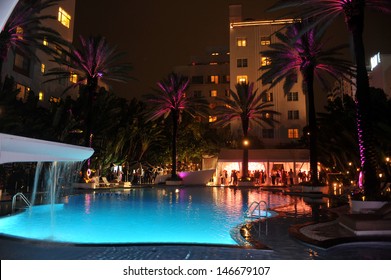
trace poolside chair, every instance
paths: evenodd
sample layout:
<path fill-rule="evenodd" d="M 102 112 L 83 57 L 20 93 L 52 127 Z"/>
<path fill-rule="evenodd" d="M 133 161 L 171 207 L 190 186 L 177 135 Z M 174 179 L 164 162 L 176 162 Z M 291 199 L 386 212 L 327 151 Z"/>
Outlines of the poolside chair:
<path fill-rule="evenodd" d="M 337 221 L 340 225 L 349 230 L 353 232 L 355 235 L 360 236 L 376 235 L 391 236 L 391 203 L 386 203 L 386 204 L 374 212 L 366 214 L 345 214 L 340 216 Z"/>
<path fill-rule="evenodd" d="M 106 187 L 110 187 L 110 183 L 108 181 L 106 177 L 101 177 L 101 178 L 103 182 L 104 183 L 99 183 L 100 186 Z"/>

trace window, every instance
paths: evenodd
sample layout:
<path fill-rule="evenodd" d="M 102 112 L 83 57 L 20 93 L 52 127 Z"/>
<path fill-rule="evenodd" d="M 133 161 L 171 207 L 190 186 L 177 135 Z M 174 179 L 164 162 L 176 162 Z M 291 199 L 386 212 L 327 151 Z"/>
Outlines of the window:
<path fill-rule="evenodd" d="M 215 75 L 210 75 L 212 76 L 208 76 L 208 83 L 220 84 L 219 83 L 219 76 Z"/>
<path fill-rule="evenodd" d="M 194 84 L 203 84 L 204 82 L 203 76 L 192 76 L 191 83 Z"/>
<path fill-rule="evenodd" d="M 267 37 L 261 37 L 261 46 L 263 46 L 270 45 L 271 41 L 271 37 L 269 36 Z"/>
<path fill-rule="evenodd" d="M 298 139 L 299 137 L 299 130 L 297 129 L 288 129 L 288 138 L 291 139 Z"/>
<path fill-rule="evenodd" d="M 14 65 L 13 67 L 14 71 L 26 76 L 29 76 L 30 72 L 30 60 L 23 54 L 17 51 L 15 53 L 14 61 Z"/>
<path fill-rule="evenodd" d="M 247 45 L 247 39 L 242 37 L 238 38 L 237 39 L 237 46 L 240 47 L 246 47 Z"/>
<path fill-rule="evenodd" d="M 17 37 L 20 41 L 21 40 L 23 39 L 23 35 L 24 31 L 22 27 L 18 26 L 17 25 L 16 30 Z"/>
<path fill-rule="evenodd" d="M 229 83 L 230 81 L 230 76 L 228 75 L 224 75 L 223 77 L 222 75 L 223 83 Z"/>
<path fill-rule="evenodd" d="M 58 21 L 63 25 L 68 28 L 70 27 L 70 23 L 71 17 L 65 10 L 60 7 L 59 8 L 58 17 Z"/>
<path fill-rule="evenodd" d="M 299 111 L 297 110 L 292 110 L 288 111 L 288 120 L 299 119 Z"/>
<path fill-rule="evenodd" d="M 43 101 L 44 99 L 44 94 L 41 90 L 39 93 L 38 99 L 40 100 L 38 101 Z"/>
<path fill-rule="evenodd" d="M 73 73 L 70 74 L 70 80 L 69 78 L 70 82 L 75 83 L 79 82 L 78 81 L 78 77 L 77 74 Z"/>
<path fill-rule="evenodd" d="M 262 137 L 265 138 L 270 138 L 268 139 L 274 138 L 274 129 L 262 129 Z"/>
<path fill-rule="evenodd" d="M 269 113 L 263 113 L 263 118 L 268 119 L 273 119 L 273 114 Z"/>
<path fill-rule="evenodd" d="M 271 59 L 268 57 L 261 57 L 261 66 L 267 66 L 271 64 Z"/>
<path fill-rule="evenodd" d="M 25 101 L 27 98 L 28 93 L 30 90 L 30 88 L 18 83 L 16 85 L 16 89 L 20 90 L 19 91 L 19 92 L 16 97 L 17 100 Z"/>
<path fill-rule="evenodd" d="M 273 100 L 273 92 L 267 92 L 263 95 L 262 100 L 264 102 L 272 102 Z"/>
<path fill-rule="evenodd" d="M 41 73 L 45 74 L 43 73 L 45 73 L 45 68 L 46 68 L 45 64 L 42 63 L 41 66 Z"/>
<path fill-rule="evenodd" d="M 54 103 L 60 103 L 61 102 L 61 98 L 59 97 L 55 97 L 51 96 L 49 100 L 49 102 Z"/>
<path fill-rule="evenodd" d="M 211 123 L 217 121 L 217 117 L 215 116 L 209 116 L 208 121 Z"/>
<path fill-rule="evenodd" d="M 197 90 L 193 92 L 193 96 L 197 98 L 198 98 L 202 97 L 202 92 L 203 91 Z"/>
<path fill-rule="evenodd" d="M 246 75 L 239 75 L 241 76 L 237 76 L 237 83 L 239 84 L 243 83 L 247 83 L 248 81 L 248 76 Z"/>
<path fill-rule="evenodd" d="M 211 90 L 210 93 L 210 97 L 217 97 L 217 90 Z"/>
<path fill-rule="evenodd" d="M 289 92 L 287 95 L 287 101 L 298 101 L 298 92 Z"/>
<path fill-rule="evenodd" d="M 240 68 L 244 68 L 248 66 L 248 60 L 245 58 L 241 58 L 243 59 L 237 59 L 237 67 Z"/>

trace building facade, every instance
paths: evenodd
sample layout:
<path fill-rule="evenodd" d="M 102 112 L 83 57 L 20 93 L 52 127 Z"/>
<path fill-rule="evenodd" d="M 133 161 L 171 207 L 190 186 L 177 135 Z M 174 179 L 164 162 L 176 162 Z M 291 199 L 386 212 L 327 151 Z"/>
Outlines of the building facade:
<path fill-rule="evenodd" d="M 219 97 L 229 96 L 230 81 L 229 52 L 227 48 L 221 47 L 215 47 L 207 49 L 204 55 L 193 57 L 190 64 L 174 67 L 174 72 L 181 74 L 183 76 L 188 77 L 190 81 L 188 91 L 189 94 L 193 96 L 203 97 L 207 99 L 209 103 L 209 106 L 212 110 L 216 105 L 216 98 Z M 217 118 L 211 114 L 208 119 L 209 122 L 214 122 Z"/>
<path fill-rule="evenodd" d="M 50 61 L 53 58 L 39 50 L 35 50 L 36 56 L 40 59 L 38 61 L 18 52 L 9 51 L 8 56 L 3 64 L 2 75 L 3 80 L 6 76 L 13 77 L 16 83 L 17 88 L 20 90 L 17 98 L 23 101 L 27 99 L 28 94 L 31 90 L 38 98 L 41 106 L 47 106 L 50 102 L 54 102 L 58 101 L 63 92 L 77 77 L 73 77 L 74 80 L 64 80 L 47 83 L 43 83 L 47 78 L 43 76 L 45 72 L 52 68 L 59 67 L 58 65 Z M 73 42 L 75 8 L 76 0 L 62 0 L 59 4 L 42 11 L 45 15 L 55 16 L 58 20 L 48 19 L 43 22 L 44 25 L 57 31 L 63 38 L 69 42 Z M 77 90 L 72 90 L 67 93 L 74 97 L 77 95 Z M 51 47 L 49 41 L 43 40 L 42 44 Z"/>
<path fill-rule="evenodd" d="M 297 82 L 288 94 L 284 93 L 282 83 L 277 85 L 273 88 L 269 90 L 269 85 L 264 85 L 260 79 L 262 72 L 261 67 L 273 62 L 267 57 L 262 57 L 260 53 L 268 49 L 270 44 L 277 42 L 276 32 L 282 30 L 285 26 L 294 22 L 292 19 L 272 20 L 266 20 L 258 21 L 254 20 L 242 21 L 240 5 L 232 5 L 230 11 L 230 88 L 235 90 L 235 85 L 242 82 L 253 83 L 258 92 L 267 91 L 267 101 L 271 101 L 275 107 L 271 108 L 282 115 L 276 116 L 277 124 L 273 127 L 257 127 L 252 129 L 251 133 L 255 134 L 263 143 L 268 148 L 276 148 L 293 142 L 299 139 L 302 135 L 303 128 L 307 123 L 307 119 L 306 98 L 302 90 L 302 79 L 300 75 Z M 239 125 L 233 126 L 233 130 L 240 130 Z"/>
<path fill-rule="evenodd" d="M 378 53 L 371 57 L 371 68 L 369 73 L 370 85 L 371 87 L 383 89 L 387 96 L 391 99 L 391 54 L 384 54 Z"/>

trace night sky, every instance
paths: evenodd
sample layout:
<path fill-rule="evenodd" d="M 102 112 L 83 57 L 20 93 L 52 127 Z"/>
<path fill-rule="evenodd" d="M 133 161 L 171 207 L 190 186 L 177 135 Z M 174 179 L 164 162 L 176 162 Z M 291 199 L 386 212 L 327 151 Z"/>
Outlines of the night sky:
<path fill-rule="evenodd" d="M 213 46 L 229 46 L 229 4 L 242 4 L 243 18 L 251 18 L 259 20 L 276 18 L 277 14 L 265 13 L 265 9 L 271 6 L 276 0 L 199 0 L 195 1 L 183 0 L 145 0 L 141 1 L 117 0 L 104 1 L 88 0 L 76 0 L 75 29 L 75 39 L 79 36 L 102 35 L 106 37 L 110 45 L 117 46 L 119 50 L 127 54 L 126 60 L 132 64 L 134 68 L 131 75 L 139 81 L 132 81 L 127 84 L 114 84 L 114 92 L 118 95 L 130 98 L 134 96 L 139 97 L 155 88 L 156 82 L 167 76 L 172 70 L 175 65 L 189 64 L 191 56 L 202 55 L 207 48 Z M 368 12 L 364 37 L 366 46 L 367 56 L 373 55 L 378 51 L 391 54 L 391 32 L 379 32 L 378 30 L 386 31 L 391 25 L 391 15 L 388 16 L 373 12 Z M 349 41 L 348 34 L 342 18 L 333 25 L 337 27 L 331 32 L 330 43 Z"/>

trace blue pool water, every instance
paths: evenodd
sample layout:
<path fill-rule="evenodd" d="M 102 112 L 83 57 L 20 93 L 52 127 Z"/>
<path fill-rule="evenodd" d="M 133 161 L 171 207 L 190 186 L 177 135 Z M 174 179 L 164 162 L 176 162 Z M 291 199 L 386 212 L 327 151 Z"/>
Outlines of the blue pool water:
<path fill-rule="evenodd" d="M 253 201 L 268 200 L 269 208 L 289 203 L 289 197 L 278 195 L 272 197 L 258 190 L 239 190 L 215 187 L 195 187 L 182 189 L 168 188 L 154 188 L 136 189 L 115 193 L 92 193 L 66 197 L 62 204 L 35 206 L 25 212 L 0 219 L 0 233 L 8 235 L 35 239 L 77 243 L 190 243 L 238 245 L 232 237 L 234 229 L 245 222 L 244 214 L 249 204 Z"/>

